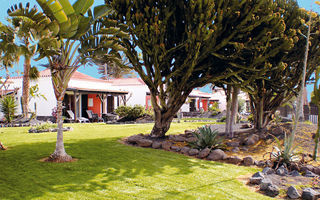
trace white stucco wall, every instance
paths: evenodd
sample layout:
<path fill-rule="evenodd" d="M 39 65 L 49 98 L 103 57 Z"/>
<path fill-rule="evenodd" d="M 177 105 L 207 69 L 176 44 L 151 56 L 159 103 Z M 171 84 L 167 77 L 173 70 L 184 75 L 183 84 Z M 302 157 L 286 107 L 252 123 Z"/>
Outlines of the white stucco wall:
<path fill-rule="evenodd" d="M 32 81 L 30 82 L 30 86 L 34 86 L 34 85 L 38 84 L 39 89 L 39 93 L 44 95 L 47 99 L 48 100 L 46 100 L 42 98 L 32 98 L 30 95 L 29 109 L 31 112 L 35 112 L 35 102 L 36 104 L 36 112 L 37 116 L 51 116 L 52 114 L 52 109 L 57 106 L 56 105 L 56 101 L 51 81 L 51 77 L 40 77 L 38 81 Z M 15 78 L 17 79 L 12 79 L 10 80 L 14 83 L 10 84 L 9 90 L 10 89 L 19 88 L 19 89 L 16 96 L 17 103 L 18 105 L 17 114 L 21 114 L 22 112 L 21 104 L 22 88 L 22 78 Z"/>
<path fill-rule="evenodd" d="M 147 86 L 143 85 L 130 85 L 126 86 L 113 86 L 119 90 L 127 91 L 129 92 L 126 97 L 128 106 L 141 105 L 145 107 L 146 105 L 146 95 L 149 90 Z M 131 98 L 130 96 L 131 94 Z"/>

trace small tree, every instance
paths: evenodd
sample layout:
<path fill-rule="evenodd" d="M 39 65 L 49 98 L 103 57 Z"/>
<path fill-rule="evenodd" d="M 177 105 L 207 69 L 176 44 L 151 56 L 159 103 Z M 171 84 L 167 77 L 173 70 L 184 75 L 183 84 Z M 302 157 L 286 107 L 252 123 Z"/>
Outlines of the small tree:
<path fill-rule="evenodd" d="M 15 99 L 16 98 L 12 95 L 4 95 L 6 96 L 2 97 L 1 102 L 0 100 L 1 109 L 0 109 L 3 114 L 4 112 L 4 116 L 5 118 L 7 123 L 11 123 L 13 119 L 16 112 L 17 106 Z"/>

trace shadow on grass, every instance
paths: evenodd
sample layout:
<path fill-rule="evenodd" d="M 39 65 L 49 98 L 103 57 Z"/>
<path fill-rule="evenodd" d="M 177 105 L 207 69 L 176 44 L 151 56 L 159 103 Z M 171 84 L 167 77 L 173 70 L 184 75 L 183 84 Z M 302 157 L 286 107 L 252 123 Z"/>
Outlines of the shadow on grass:
<path fill-rule="evenodd" d="M 215 165 L 222 165 L 219 163 L 210 163 L 203 161 L 198 162 L 185 156 L 159 150 L 140 148 L 123 145 L 113 138 L 113 139 L 80 140 L 74 143 L 69 143 L 65 144 L 66 150 L 72 156 L 79 159 L 77 162 L 69 163 L 46 163 L 38 161 L 52 153 L 56 143 L 40 143 L 29 145 L 14 146 L 11 150 L 0 152 L 1 171 L 0 176 L 0 199 L 31 199 L 41 197 L 49 192 L 61 193 L 62 192 L 74 192 L 81 191 L 92 192 L 109 188 L 112 181 L 122 181 L 126 182 L 130 181 L 134 178 L 143 179 L 143 177 L 161 176 L 162 173 L 177 175 L 193 173 L 193 167 L 199 167 L 204 168 Z"/>

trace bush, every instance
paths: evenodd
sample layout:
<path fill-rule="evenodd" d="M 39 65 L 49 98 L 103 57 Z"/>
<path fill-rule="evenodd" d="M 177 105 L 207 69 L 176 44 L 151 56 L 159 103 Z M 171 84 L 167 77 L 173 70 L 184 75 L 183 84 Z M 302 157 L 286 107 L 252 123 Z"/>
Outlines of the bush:
<path fill-rule="evenodd" d="M 44 123 L 44 124 L 37 125 L 35 128 L 35 130 L 39 131 L 43 131 L 51 129 L 57 128 L 57 124 L 48 123 Z"/>
<path fill-rule="evenodd" d="M 220 113 L 221 112 L 219 108 L 219 103 L 217 102 L 212 103 L 214 104 L 209 105 L 209 106 L 208 110 L 211 111 L 212 115 L 211 113 L 211 116 L 214 116 Z"/>
<path fill-rule="evenodd" d="M 5 113 L 4 114 L 5 119 L 8 123 L 12 122 L 14 116 L 16 112 L 17 106 L 14 96 L 10 95 L 7 95 L 3 97 L 0 102 L 1 108 L 1 112 Z"/>
<path fill-rule="evenodd" d="M 208 126 L 204 126 L 198 128 L 199 133 L 195 132 L 193 133 L 194 137 L 196 137 L 197 140 L 194 142 L 190 142 L 189 145 L 194 148 L 200 149 L 201 150 L 207 148 L 207 147 L 212 149 L 221 148 L 223 147 L 222 140 L 222 138 L 218 136 L 218 132 L 217 130 L 213 130 Z"/>
<path fill-rule="evenodd" d="M 143 106 L 139 105 L 135 105 L 134 107 L 128 106 L 120 106 L 115 110 L 116 114 L 118 114 L 120 118 L 125 118 L 128 120 L 126 121 L 134 120 L 145 114 L 145 108 Z"/>
<path fill-rule="evenodd" d="M 253 123 L 254 122 L 254 118 L 253 114 L 250 114 L 247 119 L 248 119 L 249 122 Z"/>
<path fill-rule="evenodd" d="M 127 116 L 129 112 L 132 108 L 131 106 L 119 106 L 116 110 L 115 108 L 115 112 L 118 116 L 119 114 L 119 117 L 123 117 Z"/>

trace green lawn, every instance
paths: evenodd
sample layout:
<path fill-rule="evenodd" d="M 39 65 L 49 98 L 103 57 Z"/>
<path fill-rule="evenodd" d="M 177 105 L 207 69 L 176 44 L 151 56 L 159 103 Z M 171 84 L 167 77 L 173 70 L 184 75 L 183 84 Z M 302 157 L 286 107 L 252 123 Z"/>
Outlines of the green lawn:
<path fill-rule="evenodd" d="M 89 199 L 247 199 L 269 199 L 262 195 L 252 192 L 236 179 L 237 176 L 255 172 L 257 169 L 195 159 L 178 154 L 165 151 L 127 146 L 117 142 L 122 137 L 140 133 L 147 133 L 152 129 L 152 124 L 140 125 L 72 124 L 74 131 L 65 133 L 65 145 L 68 153 L 79 160 L 72 163 L 46 163 L 38 161 L 53 152 L 55 145 L 56 133 L 27 134 L 27 128 L 0 128 L 0 140 L 10 149 L 6 151 L 0 151 L 0 199 Z M 194 128 L 204 123 L 174 123 L 169 133 L 178 133 L 190 128 Z"/>

